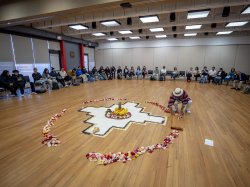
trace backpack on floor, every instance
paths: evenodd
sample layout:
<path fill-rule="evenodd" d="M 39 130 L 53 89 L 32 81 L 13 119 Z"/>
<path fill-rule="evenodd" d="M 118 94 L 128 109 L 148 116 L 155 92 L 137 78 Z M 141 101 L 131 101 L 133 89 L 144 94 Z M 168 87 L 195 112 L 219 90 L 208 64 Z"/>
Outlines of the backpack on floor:
<path fill-rule="evenodd" d="M 150 80 L 154 81 L 152 80 L 156 80 L 157 79 L 153 76 L 151 76 L 150 79 Z"/>
<path fill-rule="evenodd" d="M 159 79 L 159 81 L 164 81 L 164 76 L 160 76 Z"/>
<path fill-rule="evenodd" d="M 52 82 L 52 90 L 58 90 L 59 88 L 59 86 L 57 82 Z"/>
<path fill-rule="evenodd" d="M 35 90 L 36 93 L 41 94 L 46 92 L 46 89 L 42 87 L 40 88 Z"/>
<path fill-rule="evenodd" d="M 76 82 L 71 84 L 74 86 L 80 86 L 80 83 Z"/>

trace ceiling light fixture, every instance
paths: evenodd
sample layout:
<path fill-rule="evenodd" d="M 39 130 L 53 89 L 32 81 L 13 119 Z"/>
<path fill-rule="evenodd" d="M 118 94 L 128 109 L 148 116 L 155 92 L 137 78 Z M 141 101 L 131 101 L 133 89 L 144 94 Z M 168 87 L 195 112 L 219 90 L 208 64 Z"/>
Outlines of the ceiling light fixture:
<path fill-rule="evenodd" d="M 119 22 L 115 20 L 110 20 L 106 21 L 101 21 L 100 23 L 105 26 L 110 27 L 117 26 L 121 25 L 120 22 Z"/>
<path fill-rule="evenodd" d="M 89 27 L 81 24 L 78 24 L 74 25 L 69 25 L 70 28 L 77 30 L 85 30 L 89 28 Z"/>
<path fill-rule="evenodd" d="M 148 29 L 152 32 L 161 32 L 165 30 L 162 28 L 150 28 L 152 29 Z"/>
<path fill-rule="evenodd" d="M 220 31 L 222 32 L 217 32 L 216 36 L 217 35 L 225 35 L 230 34 L 234 31 Z"/>
<path fill-rule="evenodd" d="M 125 30 L 121 31 L 117 31 L 121 34 L 132 34 L 132 31 L 128 30 Z"/>
<path fill-rule="evenodd" d="M 209 9 L 205 9 L 207 10 L 202 10 L 188 11 L 187 19 L 190 19 L 203 18 L 207 17 L 210 11 Z"/>
<path fill-rule="evenodd" d="M 250 14 L 250 5 L 246 6 L 248 7 L 245 7 L 241 13 L 242 14 Z"/>
<path fill-rule="evenodd" d="M 115 38 L 108 38 L 107 40 L 111 41 L 115 41 L 119 39 Z"/>
<path fill-rule="evenodd" d="M 188 33 L 184 34 L 184 36 L 196 36 L 198 34 L 196 33 Z"/>
<path fill-rule="evenodd" d="M 166 38 L 168 36 L 166 35 L 157 35 L 154 37 L 159 38 Z"/>
<path fill-rule="evenodd" d="M 98 36 L 105 36 L 107 34 L 101 33 L 94 33 L 91 35 Z"/>
<path fill-rule="evenodd" d="M 226 27 L 234 27 L 243 26 L 249 22 L 250 21 L 241 21 L 239 22 L 231 22 L 227 24 L 226 23 Z"/>
<path fill-rule="evenodd" d="M 142 23 L 146 23 L 159 22 L 159 20 L 158 16 L 140 16 L 139 19 L 140 19 Z"/>
<path fill-rule="evenodd" d="M 128 37 L 131 39 L 140 39 L 140 37 L 139 36 L 136 36 L 132 37 Z"/>
<path fill-rule="evenodd" d="M 188 25 L 190 26 L 186 26 L 185 29 L 188 30 L 196 29 L 200 29 L 202 25 Z"/>

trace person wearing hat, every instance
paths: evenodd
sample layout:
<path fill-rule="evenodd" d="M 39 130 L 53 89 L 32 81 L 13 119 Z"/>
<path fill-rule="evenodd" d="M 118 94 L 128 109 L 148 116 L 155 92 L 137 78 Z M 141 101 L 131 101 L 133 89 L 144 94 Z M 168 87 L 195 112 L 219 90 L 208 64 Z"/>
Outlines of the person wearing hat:
<path fill-rule="evenodd" d="M 172 113 L 172 114 L 178 112 L 178 104 L 181 103 L 182 103 L 182 106 L 180 111 L 179 112 L 180 116 L 183 116 L 184 112 L 184 108 L 185 108 L 185 112 L 190 113 L 191 113 L 190 109 L 192 101 L 188 95 L 186 91 L 180 88 L 176 88 L 172 93 L 169 99 L 168 104 L 168 109 L 169 107 Z"/>

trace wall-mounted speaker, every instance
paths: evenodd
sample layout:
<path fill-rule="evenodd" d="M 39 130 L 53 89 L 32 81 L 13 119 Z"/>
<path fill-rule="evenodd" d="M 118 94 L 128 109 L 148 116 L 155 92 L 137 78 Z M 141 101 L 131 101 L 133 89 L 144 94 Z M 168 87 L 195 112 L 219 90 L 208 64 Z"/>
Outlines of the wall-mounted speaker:
<path fill-rule="evenodd" d="M 149 36 L 146 36 L 146 39 L 149 39 Z"/>
<path fill-rule="evenodd" d="M 230 7 L 224 7 L 222 14 L 222 17 L 228 17 L 230 13 Z"/>
<path fill-rule="evenodd" d="M 204 35 L 207 36 L 208 34 L 208 32 L 205 32 Z"/>
<path fill-rule="evenodd" d="M 137 31 L 141 34 L 142 33 L 142 29 L 140 29 Z"/>
<path fill-rule="evenodd" d="M 128 18 L 127 19 L 127 25 L 132 25 L 132 18 L 130 17 Z"/>
<path fill-rule="evenodd" d="M 170 22 L 174 22 L 176 18 L 176 16 L 174 12 L 172 13 L 170 13 Z"/>
<path fill-rule="evenodd" d="M 176 38 L 177 36 L 177 34 L 174 34 L 173 37 Z"/>
<path fill-rule="evenodd" d="M 96 29 L 96 22 L 92 22 L 92 29 Z"/>
<path fill-rule="evenodd" d="M 114 33 L 112 30 L 110 33 L 111 37 Z"/>
<path fill-rule="evenodd" d="M 123 36 L 122 38 L 123 42 L 125 39 Z"/>
<path fill-rule="evenodd" d="M 211 28 L 216 28 L 217 24 L 216 23 L 212 23 L 211 26 Z"/>
<path fill-rule="evenodd" d="M 176 26 L 173 26 L 172 29 L 173 32 L 175 32 L 177 28 Z"/>

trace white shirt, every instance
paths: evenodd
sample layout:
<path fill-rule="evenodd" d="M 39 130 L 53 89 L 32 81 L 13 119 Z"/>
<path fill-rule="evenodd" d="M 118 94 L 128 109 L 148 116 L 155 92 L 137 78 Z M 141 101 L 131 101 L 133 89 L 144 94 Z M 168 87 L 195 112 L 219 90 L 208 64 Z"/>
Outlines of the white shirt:
<path fill-rule="evenodd" d="M 216 70 L 209 70 L 208 74 L 213 77 L 216 76 L 217 72 Z"/>
<path fill-rule="evenodd" d="M 166 74 L 166 70 L 167 72 L 166 68 L 162 68 L 164 69 L 161 69 L 161 74 Z"/>
<path fill-rule="evenodd" d="M 65 78 L 67 75 L 66 71 L 60 71 L 59 73 L 62 78 Z"/>

